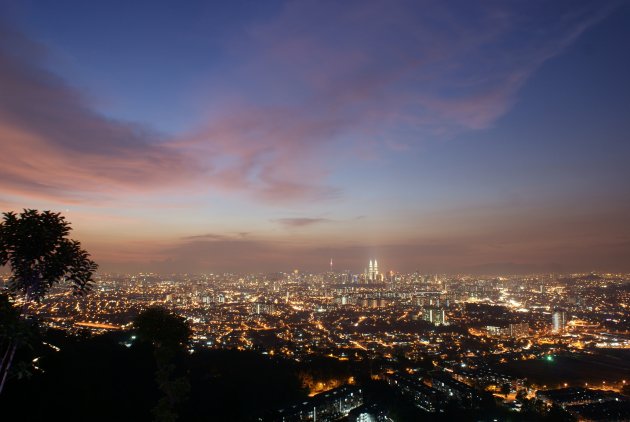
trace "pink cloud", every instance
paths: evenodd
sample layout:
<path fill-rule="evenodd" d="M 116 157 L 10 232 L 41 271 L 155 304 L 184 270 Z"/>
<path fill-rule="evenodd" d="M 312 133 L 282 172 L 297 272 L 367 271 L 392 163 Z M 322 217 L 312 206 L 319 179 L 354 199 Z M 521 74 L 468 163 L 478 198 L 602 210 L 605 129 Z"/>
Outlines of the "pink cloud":
<path fill-rule="evenodd" d="M 325 218 L 301 217 L 299 218 L 283 218 L 271 221 L 276 222 L 288 228 L 298 228 L 332 222 L 332 220 Z"/>
<path fill-rule="evenodd" d="M 341 156 L 356 157 L 355 144 L 363 154 L 382 149 L 399 153 L 408 150 L 419 139 L 452 137 L 460 132 L 488 128 L 511 108 L 523 84 L 548 59 L 555 56 L 612 9 L 591 4 L 551 6 L 546 14 L 527 4 L 488 3 L 475 7 L 454 7 L 443 2 L 383 1 L 333 2 L 288 2 L 276 17 L 248 29 L 244 38 L 233 41 L 235 63 L 231 75 L 220 75 L 223 88 L 213 93 L 213 110 L 204 124 L 174 139 L 166 139 L 147 128 L 99 116 L 79 92 L 42 67 L 44 48 L 7 29 L 0 27 L 0 136 L 3 146 L 0 167 L 4 193 L 65 201 L 84 201 L 127 193 L 176 187 L 202 191 L 203 187 L 229 192 L 238 192 L 267 202 L 307 201 L 335 198 L 344 193 L 329 183 Z M 395 135 L 401 130 L 408 134 L 407 139 Z"/>
<path fill-rule="evenodd" d="M 223 109 L 222 113 L 209 115 L 206 125 L 182 141 L 207 156 L 215 169 L 213 182 L 224 189 L 244 189 L 257 197 L 272 201 L 328 197 L 341 194 L 326 182 L 335 169 L 332 163 L 337 156 L 375 158 L 382 149 L 405 152 L 421 139 L 449 138 L 465 131 L 486 129 L 511 109 L 520 89 L 545 61 L 559 54 L 585 30 L 610 13 L 611 8 L 589 5 L 551 7 L 547 14 L 527 5 L 489 4 L 471 8 L 451 7 L 442 2 L 394 2 L 388 1 L 332 2 L 306 1 L 287 3 L 280 14 L 272 20 L 250 28 L 246 38 L 234 42 L 238 64 L 233 74 L 226 78 L 224 90 L 213 92 L 216 101 L 214 109 Z M 410 139 L 397 138 L 395 133 L 403 129 Z"/>
<path fill-rule="evenodd" d="M 336 136 L 343 130 L 344 122 L 334 116 L 311 116 L 307 110 L 276 107 L 259 108 L 241 105 L 227 110 L 219 117 L 208 123 L 206 127 L 179 141 L 177 145 L 197 151 L 200 157 L 204 157 L 213 169 L 209 183 L 218 189 L 247 191 L 253 196 L 267 201 L 308 200 L 334 197 L 339 194 L 338 190 L 323 183 L 330 171 L 319 159 L 324 146 L 319 143 Z"/>
<path fill-rule="evenodd" d="M 180 183 L 204 172 L 184 151 L 171 148 L 157 135 L 135 125 L 105 118 L 94 112 L 78 92 L 56 76 L 42 68 L 43 48 L 6 28 L 0 27 L 0 84 L 2 91 L 0 98 L 0 139 L 3 143 L 0 158 L 0 174 L 4 193 L 69 202 L 84 201 L 98 197 L 161 187 Z"/>

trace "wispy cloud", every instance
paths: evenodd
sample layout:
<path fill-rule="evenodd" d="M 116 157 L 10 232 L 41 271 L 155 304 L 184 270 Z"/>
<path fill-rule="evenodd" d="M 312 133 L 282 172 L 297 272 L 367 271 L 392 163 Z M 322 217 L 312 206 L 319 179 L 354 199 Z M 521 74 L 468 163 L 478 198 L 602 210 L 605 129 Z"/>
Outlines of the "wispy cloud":
<path fill-rule="evenodd" d="M 193 235 L 182 237 L 182 240 L 194 240 L 217 241 L 225 241 L 235 239 L 243 239 L 249 236 L 250 232 L 240 232 L 233 234 L 224 234 L 208 233 L 197 235 Z"/>
<path fill-rule="evenodd" d="M 0 173 L 5 193 L 71 202 L 173 186 L 185 186 L 200 193 L 206 188 L 240 193 L 271 203 L 332 199 L 347 194 L 329 181 L 340 162 L 350 162 L 367 145 L 381 145 L 395 153 L 405 152 L 417 142 L 431 138 L 446 138 L 465 131 L 488 128 L 512 107 L 522 86 L 545 61 L 559 54 L 588 28 L 610 13 L 612 3 L 576 2 L 493 2 L 480 4 L 381 0 L 340 2 L 303 1 L 286 3 L 279 14 L 251 27 L 225 47 L 231 60 L 229 74 L 209 74 L 210 79 L 220 80 L 205 123 L 169 140 L 149 128 L 101 116 L 79 91 L 44 67 L 46 49 L 0 23 L 0 138 L 2 142 Z"/>
<path fill-rule="evenodd" d="M 332 222 L 332 220 L 325 218 L 283 218 L 279 219 L 271 220 L 286 227 L 291 228 L 296 228 L 310 226 L 319 224 L 324 223 Z"/>
<path fill-rule="evenodd" d="M 585 2 L 525 3 L 490 2 L 471 6 L 469 2 L 404 1 L 288 2 L 278 16 L 250 28 L 245 37 L 233 41 L 234 73 L 223 82 L 226 89 L 213 92 L 216 100 L 205 126 L 183 141 L 210 156 L 216 170 L 215 175 L 225 188 L 246 190 L 268 201 L 302 200 L 310 198 L 328 198 L 345 194 L 329 184 L 329 176 L 336 170 L 333 164 L 340 155 L 351 160 L 378 146 L 399 153 L 407 151 L 419 142 L 452 137 L 462 132 L 487 128 L 511 109 L 520 89 L 545 61 L 559 54 L 585 30 L 610 13 L 612 6 Z"/>
<path fill-rule="evenodd" d="M 78 91 L 44 68 L 45 49 L 0 23 L 0 84 L 2 92 L 0 96 L 0 139 L 2 143 L 0 158 L 0 175 L 3 192 L 20 195 L 70 201 L 86 200 L 96 194 L 113 196 L 125 192 L 158 188 L 180 183 L 203 174 L 203 169 L 186 152 L 169 147 L 160 136 L 134 124 L 108 119 L 96 113 Z"/>

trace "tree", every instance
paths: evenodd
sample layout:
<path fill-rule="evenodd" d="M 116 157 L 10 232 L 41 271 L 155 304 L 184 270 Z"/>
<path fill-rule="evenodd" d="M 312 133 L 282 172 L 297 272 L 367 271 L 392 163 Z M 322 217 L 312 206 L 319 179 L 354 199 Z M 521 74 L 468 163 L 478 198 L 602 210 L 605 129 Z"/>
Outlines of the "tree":
<path fill-rule="evenodd" d="M 190 327 L 184 318 L 173 314 L 161 307 L 150 307 L 139 314 L 134 321 L 134 327 L 138 340 L 150 343 L 158 350 L 165 353 L 172 354 L 184 347 L 188 341 L 191 333 Z"/>
<path fill-rule="evenodd" d="M 19 215 L 13 212 L 3 213 L 3 218 L 0 224 L 0 266 L 9 266 L 11 273 L 8 280 L 8 289 L 10 294 L 22 301 L 22 308 L 19 317 L 20 321 L 28 318 L 28 305 L 33 301 L 40 301 L 53 285 L 65 281 L 70 282 L 75 294 L 83 294 L 90 290 L 93 281 L 92 277 L 98 266 L 82 248 L 80 242 L 68 238 L 71 228 L 69 223 L 58 213 L 25 209 Z M 16 351 L 22 341 L 18 336 L 5 341 L 7 345 L 2 354 L 2 365 L 0 369 L 0 394 L 3 389 Z"/>
<path fill-rule="evenodd" d="M 153 410 L 156 420 L 166 422 L 175 421 L 178 416 L 175 410 L 176 406 L 185 400 L 190 388 L 190 383 L 185 376 L 174 377 L 176 368 L 174 361 L 177 354 L 183 352 L 191 334 L 191 328 L 184 318 L 173 314 L 161 307 L 152 307 L 145 310 L 134 319 L 134 326 L 137 338 L 141 342 L 150 343 L 153 347 L 156 366 L 156 372 L 155 379 L 163 395 Z"/>
<path fill-rule="evenodd" d="M 18 361 L 16 366 L 13 361 L 14 353 L 11 353 L 13 349 L 13 344 L 18 344 L 20 350 L 31 351 L 35 348 L 38 335 L 36 324 L 32 321 L 26 320 L 22 318 L 19 308 L 14 305 L 11 297 L 3 293 L 0 296 L 0 350 L 3 352 L 1 356 L 0 368 L 5 368 L 13 367 L 19 378 L 30 375 L 30 366 L 25 362 Z"/>

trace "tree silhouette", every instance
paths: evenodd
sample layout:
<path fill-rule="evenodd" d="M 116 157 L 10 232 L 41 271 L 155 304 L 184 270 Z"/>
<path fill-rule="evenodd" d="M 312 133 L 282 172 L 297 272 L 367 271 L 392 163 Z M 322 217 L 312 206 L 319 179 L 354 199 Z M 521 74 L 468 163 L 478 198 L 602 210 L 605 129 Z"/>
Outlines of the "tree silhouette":
<path fill-rule="evenodd" d="M 16 365 L 13 361 L 12 344 L 18 344 L 20 350 L 31 351 L 35 348 L 38 337 L 38 331 L 34 321 L 26 320 L 21 317 L 20 310 L 14 304 L 12 299 L 9 295 L 2 293 L 0 296 L 0 350 L 3 351 L 1 358 L 0 367 L 14 367 L 13 373 L 17 372 L 18 378 L 30 375 L 30 366 L 26 362 L 18 361 Z"/>
<path fill-rule="evenodd" d="M 150 343 L 158 350 L 165 353 L 173 354 L 184 347 L 188 341 L 191 333 L 190 328 L 185 319 L 171 313 L 167 310 L 161 307 L 150 307 L 142 312 L 135 318 L 134 323 L 135 330 L 138 340 Z"/>
<path fill-rule="evenodd" d="M 76 295 L 86 293 L 91 287 L 93 274 L 98 266 L 82 248 L 80 242 L 67 238 L 71 230 L 70 224 L 58 213 L 26 209 L 19 215 L 13 212 L 3 213 L 3 219 L 0 225 L 0 266 L 8 265 L 11 271 L 8 286 L 9 293 L 22 302 L 22 308 L 19 316 L 20 320 L 27 320 L 28 306 L 32 301 L 40 301 L 53 285 L 65 281 L 70 283 Z M 7 345 L 2 354 L 0 393 L 3 389 L 16 351 L 22 340 L 19 336 L 5 339 Z"/>
<path fill-rule="evenodd" d="M 184 318 L 173 314 L 161 307 L 151 307 L 139 314 L 134 321 L 135 330 L 138 341 L 152 344 L 157 368 L 155 378 L 157 384 L 163 395 L 152 411 L 157 421 L 166 422 L 171 422 L 176 420 L 178 416 L 175 407 L 185 400 L 190 390 L 190 382 L 186 376 L 175 377 L 176 366 L 174 362 L 177 354 L 183 352 L 191 334 L 191 328 Z"/>

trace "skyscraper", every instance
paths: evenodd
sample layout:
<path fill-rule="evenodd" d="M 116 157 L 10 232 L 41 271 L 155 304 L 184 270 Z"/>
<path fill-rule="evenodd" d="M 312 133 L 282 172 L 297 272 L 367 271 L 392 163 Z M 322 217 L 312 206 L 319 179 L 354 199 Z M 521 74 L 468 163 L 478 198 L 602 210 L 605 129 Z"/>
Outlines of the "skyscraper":
<path fill-rule="evenodd" d="M 378 270 L 378 264 L 376 260 L 372 261 L 371 259 L 369 262 L 367 277 L 367 280 L 372 281 L 376 281 L 378 278 L 379 273 Z"/>
<path fill-rule="evenodd" d="M 554 309 L 552 316 L 552 331 L 555 333 L 560 333 L 565 330 L 566 322 L 566 314 L 564 310 L 560 309 Z"/>
<path fill-rule="evenodd" d="M 426 307 L 423 312 L 423 319 L 435 325 L 446 324 L 446 317 L 445 310 L 440 308 L 434 307 Z"/>

